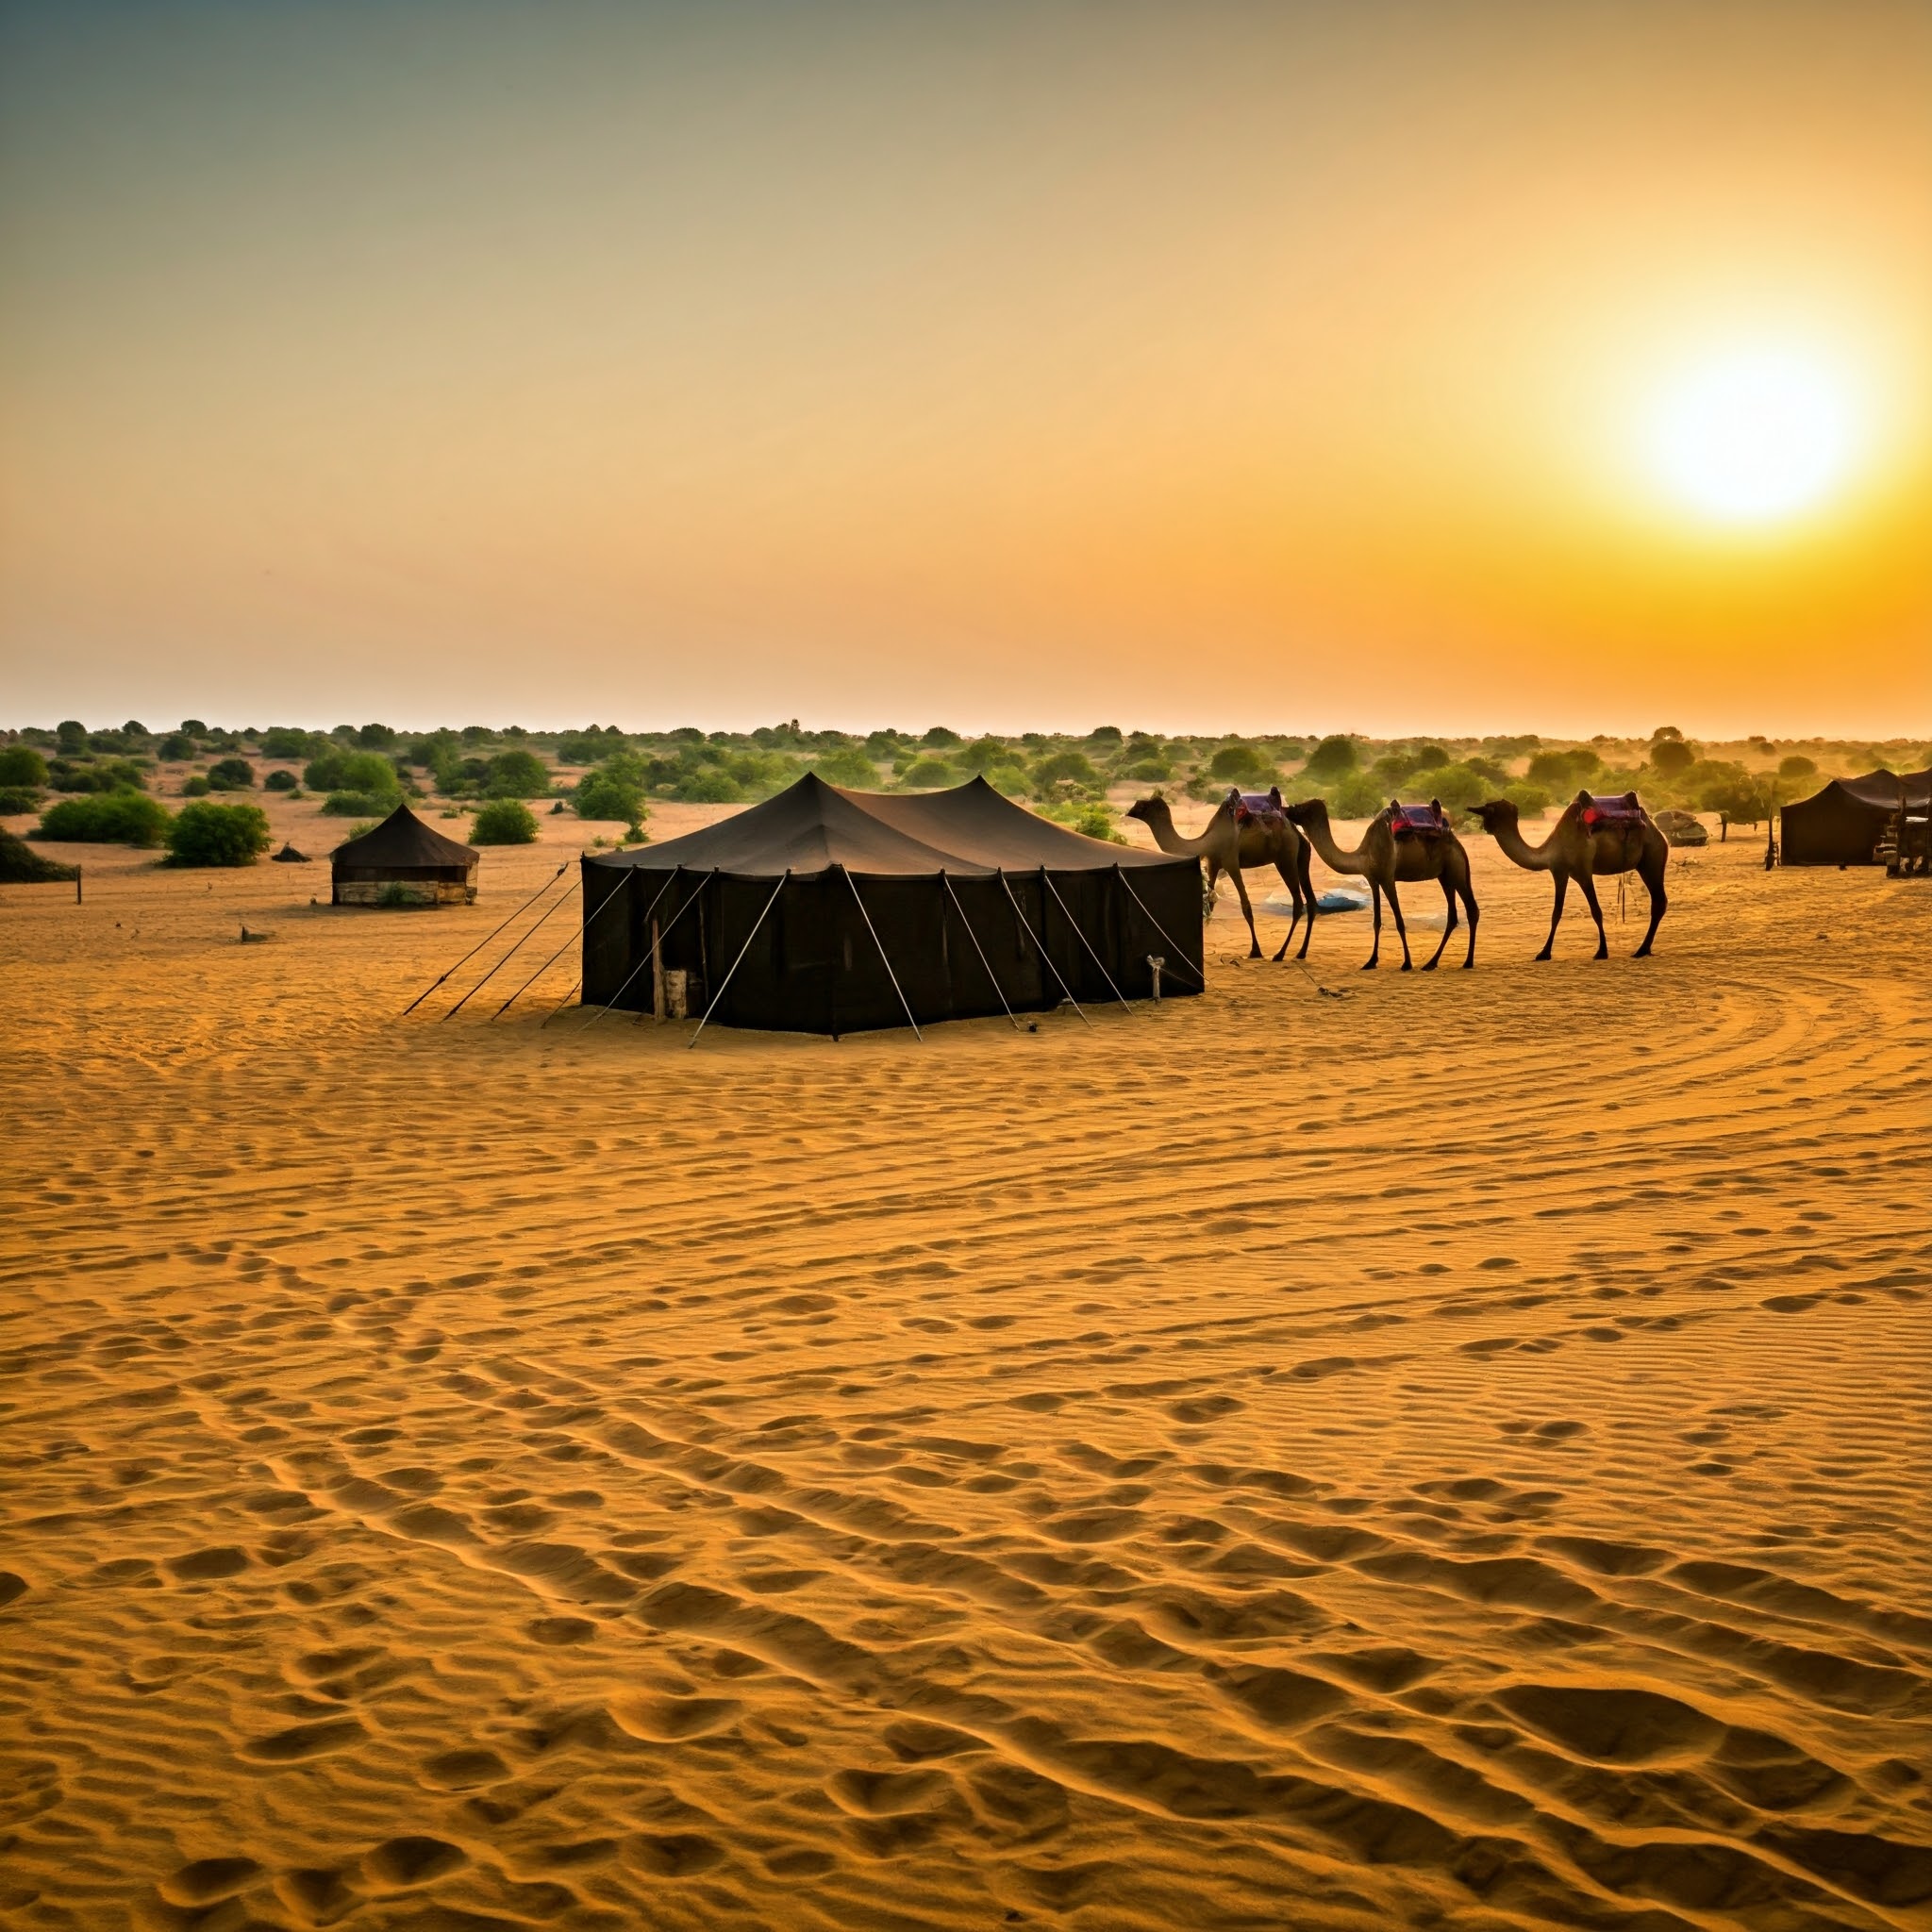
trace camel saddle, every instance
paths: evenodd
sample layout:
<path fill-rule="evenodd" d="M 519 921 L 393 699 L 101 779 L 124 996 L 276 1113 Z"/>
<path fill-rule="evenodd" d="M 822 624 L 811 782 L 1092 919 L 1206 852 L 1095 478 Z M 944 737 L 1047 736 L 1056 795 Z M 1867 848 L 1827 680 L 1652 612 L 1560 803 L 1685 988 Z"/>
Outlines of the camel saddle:
<path fill-rule="evenodd" d="M 1280 824 L 1286 822 L 1285 805 L 1279 788 L 1275 786 L 1268 794 L 1243 793 L 1237 789 L 1229 791 L 1229 802 L 1233 805 L 1238 827 L 1257 822 L 1272 824 Z"/>
<path fill-rule="evenodd" d="M 1392 800 L 1388 811 L 1391 829 L 1397 839 L 1411 837 L 1432 840 L 1450 830 L 1448 823 L 1437 802 L 1420 806 L 1406 806 Z"/>
<path fill-rule="evenodd" d="M 1646 816 L 1635 791 L 1621 794 L 1591 794 L 1582 810 L 1583 824 L 1590 831 L 1631 831 L 1641 827 Z"/>

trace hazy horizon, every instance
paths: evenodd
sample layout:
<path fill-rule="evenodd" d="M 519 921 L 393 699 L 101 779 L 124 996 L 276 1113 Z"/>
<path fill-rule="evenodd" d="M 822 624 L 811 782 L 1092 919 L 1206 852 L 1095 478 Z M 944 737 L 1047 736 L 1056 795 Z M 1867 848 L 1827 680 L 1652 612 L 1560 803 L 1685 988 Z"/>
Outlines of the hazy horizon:
<path fill-rule="evenodd" d="M 21 719 L 192 713 L 282 723 L 655 720 L 741 729 L 784 717 L 977 728 L 1420 732 L 1892 738 L 1932 734 L 1932 9 L 1905 4 L 1470 5 L 934 8 L 463 4 L 235 7 L 214 0 L 0 2 L 0 658 Z M 1798 443 L 1752 443 L 1764 383 Z"/>

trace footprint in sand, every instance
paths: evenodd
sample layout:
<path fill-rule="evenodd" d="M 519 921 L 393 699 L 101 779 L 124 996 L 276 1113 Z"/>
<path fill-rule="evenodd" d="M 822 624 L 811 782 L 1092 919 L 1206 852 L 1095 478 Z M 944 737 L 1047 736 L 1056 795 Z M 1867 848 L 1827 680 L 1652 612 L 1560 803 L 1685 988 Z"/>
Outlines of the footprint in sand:
<path fill-rule="evenodd" d="M 505 1781 L 511 1775 L 508 1765 L 493 1751 L 483 1747 L 467 1747 L 442 1753 L 425 1761 L 422 1768 L 424 1782 L 432 1788 L 454 1791 L 467 1790 Z"/>
<path fill-rule="evenodd" d="M 632 1737 L 650 1742 L 677 1742 L 715 1735 L 735 1724 L 743 1707 L 734 1699 L 691 1697 L 688 1698 L 639 1696 L 613 1700 L 610 1713 L 621 1730 Z"/>
<path fill-rule="evenodd" d="M 355 1718 L 341 1717 L 295 1726 L 269 1736 L 244 1742 L 240 1748 L 241 1756 L 263 1763 L 289 1763 L 299 1762 L 359 1743 L 367 1734 Z"/>
<path fill-rule="evenodd" d="M 263 1867 L 257 1861 L 244 1856 L 208 1857 L 193 1861 L 160 1882 L 158 1890 L 164 1901 L 179 1907 L 205 1907 L 231 1897 L 250 1887 L 263 1874 Z"/>
<path fill-rule="evenodd" d="M 391 1839 L 375 1847 L 362 1860 L 364 1871 L 373 1887 L 385 1890 L 403 1890 L 430 1882 L 470 1863 L 469 1855 L 458 1846 L 432 1837 L 411 1835 Z"/>

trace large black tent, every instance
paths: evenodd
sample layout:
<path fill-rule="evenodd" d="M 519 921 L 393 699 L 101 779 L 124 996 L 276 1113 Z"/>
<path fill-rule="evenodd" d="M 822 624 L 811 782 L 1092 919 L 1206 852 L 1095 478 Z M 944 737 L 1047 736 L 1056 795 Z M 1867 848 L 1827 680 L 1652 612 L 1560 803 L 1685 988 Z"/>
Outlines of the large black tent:
<path fill-rule="evenodd" d="M 1831 781 L 1810 798 L 1784 806 L 1781 810 L 1781 857 L 1786 865 L 1862 865 L 1875 863 L 1875 848 L 1891 817 L 1899 810 L 1902 796 L 1911 809 L 1924 810 L 1932 792 L 1932 770 L 1900 775 L 1882 769 L 1860 776 Z"/>
<path fill-rule="evenodd" d="M 469 904 L 476 897 L 477 850 L 437 833 L 400 803 L 391 814 L 368 832 L 335 848 L 331 855 L 332 904 Z"/>
<path fill-rule="evenodd" d="M 808 775 L 782 793 L 715 825 L 667 842 L 584 857 L 583 999 L 587 1005 L 660 1011 L 674 973 L 685 990 L 685 1011 L 723 1024 L 831 1034 L 976 1016 L 1149 994 L 1155 977 L 1149 956 L 1164 959 L 1162 991 L 1187 994 L 1202 988 L 1203 907 L 1198 862 L 1089 839 L 1015 806 L 980 779 L 939 793 L 889 795 L 848 791 Z"/>

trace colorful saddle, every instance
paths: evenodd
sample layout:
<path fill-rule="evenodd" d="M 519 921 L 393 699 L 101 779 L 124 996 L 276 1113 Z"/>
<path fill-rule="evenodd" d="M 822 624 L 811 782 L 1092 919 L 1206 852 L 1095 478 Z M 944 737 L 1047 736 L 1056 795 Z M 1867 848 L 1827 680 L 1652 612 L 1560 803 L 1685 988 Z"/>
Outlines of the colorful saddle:
<path fill-rule="evenodd" d="M 1635 791 L 1621 794 L 1588 794 L 1582 809 L 1583 824 L 1591 831 L 1626 831 L 1640 828 L 1647 817 Z"/>
<path fill-rule="evenodd" d="M 1233 805 L 1238 826 L 1244 826 L 1252 823 L 1281 824 L 1286 820 L 1285 804 L 1278 787 L 1274 787 L 1268 794 L 1243 793 L 1237 789 L 1230 790 L 1227 801 Z"/>
<path fill-rule="evenodd" d="M 1451 828 L 1439 802 L 1432 800 L 1428 805 L 1407 806 L 1392 800 L 1388 809 L 1392 832 L 1397 839 L 1409 838 L 1434 839 L 1441 836 Z"/>

